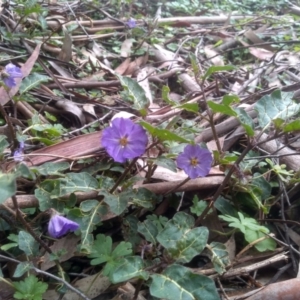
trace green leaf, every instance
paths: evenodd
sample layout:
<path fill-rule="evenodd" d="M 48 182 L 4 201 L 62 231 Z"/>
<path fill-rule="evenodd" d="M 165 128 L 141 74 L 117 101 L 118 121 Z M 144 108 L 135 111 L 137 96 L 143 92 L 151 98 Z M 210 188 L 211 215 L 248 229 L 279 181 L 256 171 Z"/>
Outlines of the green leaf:
<path fill-rule="evenodd" d="M 223 274 L 226 270 L 226 267 L 230 264 L 229 255 L 225 245 L 221 243 L 217 242 L 212 242 L 209 246 L 207 252 L 213 264 L 215 269 L 219 274 Z"/>
<path fill-rule="evenodd" d="M 223 197 L 221 196 L 220 195 L 214 203 L 214 207 L 218 210 L 224 215 L 230 215 L 228 216 L 238 217 L 238 215 L 237 211 L 231 203 Z"/>
<path fill-rule="evenodd" d="M 148 219 L 147 219 L 143 222 L 139 222 L 138 225 L 138 232 L 142 234 L 148 242 L 153 243 L 151 244 L 156 245 L 156 237 L 158 233 L 158 229 L 154 222 Z"/>
<path fill-rule="evenodd" d="M 36 189 L 34 193 L 36 198 L 39 200 L 39 208 L 42 212 L 50 208 L 54 208 L 58 211 L 62 211 L 65 205 L 63 201 L 59 201 L 58 199 L 53 199 L 52 195 L 58 195 L 59 193 L 60 180 L 59 179 L 55 180 L 48 179 L 48 180 L 43 181 L 41 185 Z"/>
<path fill-rule="evenodd" d="M 69 169 L 70 165 L 69 163 L 65 162 L 59 162 L 55 163 L 51 162 L 47 162 L 39 166 L 31 167 L 31 171 L 32 170 L 39 173 L 39 174 L 44 176 L 51 175 L 62 175 L 62 171 Z"/>
<path fill-rule="evenodd" d="M 173 101 L 169 98 L 169 94 L 170 90 L 168 86 L 163 86 L 162 89 L 162 99 L 168 104 L 173 106 L 177 105 L 177 102 Z"/>
<path fill-rule="evenodd" d="M 220 215 L 219 217 L 224 220 L 228 222 L 229 222 L 229 226 L 238 229 L 244 234 L 245 238 L 248 243 L 251 243 L 255 241 L 261 237 L 265 236 L 266 233 L 269 233 L 269 229 L 267 227 L 259 225 L 259 224 L 256 220 L 252 218 L 246 217 L 240 212 L 238 212 L 238 218 L 226 215 L 227 216 Z M 253 246 L 259 251 L 274 250 L 276 247 L 276 243 L 269 238 L 256 244 Z"/>
<path fill-rule="evenodd" d="M 193 200 L 193 204 L 190 208 L 190 211 L 198 216 L 200 216 L 204 210 L 205 210 L 207 206 L 207 202 L 203 200 L 199 200 L 197 196 L 194 196 Z"/>
<path fill-rule="evenodd" d="M 191 67 L 192 65 L 193 72 L 195 75 L 196 77 L 200 72 L 199 66 L 196 55 L 194 53 L 190 52 L 189 53 L 189 58 L 191 62 Z"/>
<path fill-rule="evenodd" d="M 16 184 L 15 175 L 13 174 L 6 174 L 0 173 L 0 205 L 10 197 L 16 193 Z"/>
<path fill-rule="evenodd" d="M 168 252 L 177 262 L 186 263 L 192 260 L 192 258 L 202 252 L 207 242 L 208 236 L 208 229 L 205 227 L 199 227 L 191 229 L 194 225 L 194 218 L 191 216 L 183 212 L 178 212 L 166 225 L 164 229 L 157 235 L 157 240 Z"/>
<path fill-rule="evenodd" d="M 132 79 L 128 77 L 124 77 L 116 74 L 120 81 L 122 86 L 127 93 L 127 94 L 129 98 L 133 103 L 133 108 L 134 108 L 140 111 L 146 109 L 149 105 L 149 101 L 145 94 L 144 90 L 143 89 L 139 84 L 139 83 Z"/>
<path fill-rule="evenodd" d="M 231 65 L 228 65 L 224 66 L 213 66 L 209 67 L 205 74 L 203 78 L 203 82 L 204 81 L 214 73 L 222 71 L 228 71 L 235 70 L 236 68 L 235 66 Z"/>
<path fill-rule="evenodd" d="M 199 111 L 199 105 L 196 103 L 186 103 L 184 104 L 175 106 L 177 107 L 175 108 L 183 109 L 187 111 L 193 112 L 194 113 L 198 113 Z"/>
<path fill-rule="evenodd" d="M 287 124 L 283 127 L 283 131 L 286 132 L 300 131 L 300 120 L 295 120 Z"/>
<path fill-rule="evenodd" d="M 103 270 L 103 274 L 107 276 L 115 272 L 115 268 L 119 266 L 119 265 L 123 260 L 124 256 L 128 256 L 128 255 L 132 254 L 132 247 L 130 243 L 123 241 L 117 245 L 115 249 L 112 252 L 112 241 L 111 237 L 102 234 L 98 234 L 94 243 L 91 254 L 87 257 L 92 258 L 91 265 L 97 265 L 106 262 L 106 264 Z"/>
<path fill-rule="evenodd" d="M 173 159 L 167 158 L 161 155 L 154 159 L 154 163 L 159 166 L 163 167 L 174 172 L 178 171 L 177 170 L 176 164 Z"/>
<path fill-rule="evenodd" d="M 37 73 L 32 73 L 23 79 L 19 90 L 20 94 L 22 94 L 36 87 L 41 83 L 43 82 L 47 82 L 50 78 L 50 77 Z"/>
<path fill-rule="evenodd" d="M 99 201 L 97 200 L 86 200 L 80 203 L 80 209 L 81 211 L 87 213 L 85 212 L 89 212 L 95 209 L 99 203 Z"/>
<path fill-rule="evenodd" d="M 9 145 L 9 143 L 7 141 L 7 137 L 4 135 L 0 135 L 0 155 L 2 155 L 4 151 Z"/>
<path fill-rule="evenodd" d="M 239 103 L 240 101 L 239 97 L 235 95 L 224 95 L 222 100 L 222 104 L 223 104 L 227 106 L 229 106 L 233 103 Z"/>
<path fill-rule="evenodd" d="M 98 182 L 94 177 L 89 174 L 85 172 L 80 172 L 82 173 L 70 173 L 66 174 L 65 178 L 60 179 L 61 183 L 60 184 L 60 189 L 58 195 L 54 193 L 54 197 L 60 197 L 70 193 L 79 192 L 86 192 L 93 191 L 97 190 L 98 186 Z"/>
<path fill-rule="evenodd" d="M 144 262 L 142 258 L 138 256 L 130 256 L 132 257 L 127 257 L 123 259 L 122 263 L 117 266 L 114 270 L 114 272 L 111 272 L 109 277 L 112 282 L 112 283 L 116 283 L 123 282 L 130 280 L 132 278 L 140 278 L 146 280 L 149 278 L 149 273 L 146 271 L 144 271 L 145 265 L 144 267 Z"/>
<path fill-rule="evenodd" d="M 91 263 L 90 261 L 91 265 L 96 265 L 109 261 L 111 255 L 112 245 L 112 241 L 111 237 L 103 235 L 104 234 L 98 234 L 94 243 L 91 254 L 87 257 L 92 258 Z"/>
<path fill-rule="evenodd" d="M 185 139 L 170 131 L 165 129 L 161 129 L 154 127 L 148 123 L 143 121 L 139 122 L 139 124 L 143 126 L 152 136 L 156 137 L 162 141 L 174 141 L 186 143 L 190 143 L 191 141 Z"/>
<path fill-rule="evenodd" d="M 22 262 L 18 264 L 14 272 L 13 278 L 14 277 L 20 277 L 22 276 L 33 267 L 33 266 L 32 262 L 29 262 L 25 261 L 27 262 Z"/>
<path fill-rule="evenodd" d="M 110 194 L 105 191 L 100 191 L 99 194 L 100 195 L 104 196 L 104 201 L 109 205 L 111 212 L 112 212 L 117 215 L 120 215 L 126 208 L 129 200 L 125 193 L 121 193 L 117 195 Z"/>
<path fill-rule="evenodd" d="M 145 188 L 140 188 L 136 189 L 131 189 L 121 193 L 123 197 L 127 197 L 127 199 L 134 204 L 138 206 L 143 207 L 149 209 L 153 209 L 155 204 L 158 202 L 158 197 L 156 194 Z"/>
<path fill-rule="evenodd" d="M 33 275 L 28 276 L 30 277 L 25 278 L 25 280 L 17 282 L 13 282 L 13 285 L 16 290 L 14 294 L 15 299 L 37 300 L 42 300 L 42 296 L 46 291 L 48 287 L 48 284 L 38 281 L 38 279 Z"/>
<path fill-rule="evenodd" d="M 81 211 L 89 212 L 87 213 L 89 214 L 74 220 L 80 224 L 81 235 L 81 239 L 80 250 L 83 252 L 90 253 L 91 251 L 91 244 L 93 240 L 91 234 L 95 228 L 96 226 L 100 226 L 101 222 L 101 216 L 105 215 L 107 212 L 107 206 L 105 205 L 100 201 L 100 202 L 96 200 L 86 200 L 80 204 L 80 207 Z"/>
<path fill-rule="evenodd" d="M 1 250 L 6 251 L 12 248 L 17 247 L 18 247 L 18 243 L 7 243 L 9 244 L 5 244 L 0 247 Z"/>
<path fill-rule="evenodd" d="M 276 248 L 276 242 L 272 238 L 268 238 L 255 244 L 254 246 L 259 252 L 270 251 L 274 251 Z M 245 238 L 248 243 L 251 243 L 261 238 L 267 236 L 261 231 L 255 231 L 251 229 L 247 229 L 246 227 L 246 231 Z"/>
<path fill-rule="evenodd" d="M 151 295 L 160 299 L 179 300 L 217 300 L 221 298 L 219 297 L 213 280 L 203 275 L 193 273 L 187 268 L 180 265 L 174 264 L 165 269 L 162 274 L 151 275 L 152 281 L 150 287 L 150 293 Z"/>
<path fill-rule="evenodd" d="M 212 101 L 207 101 L 208 106 L 209 106 L 214 113 L 223 113 L 223 114 L 236 117 L 237 115 L 237 113 L 229 106 L 222 104 L 218 104 Z"/>
<path fill-rule="evenodd" d="M 271 95 L 267 95 L 263 96 L 260 100 L 256 102 L 254 107 L 258 114 L 258 118 L 259 124 L 261 128 L 267 128 L 272 122 L 272 120 L 279 118 L 286 120 L 292 116 L 296 115 L 300 109 L 300 104 L 295 103 L 292 99 L 294 93 L 290 92 L 283 92 L 279 90 L 275 90 Z"/>
<path fill-rule="evenodd" d="M 20 231 L 18 235 L 18 242 L 20 250 L 24 251 L 25 254 L 29 256 L 37 256 L 39 252 L 39 245 L 37 241 L 28 233 L 24 231 Z"/>
<path fill-rule="evenodd" d="M 255 186 L 259 188 L 261 192 L 261 196 L 260 197 L 261 201 L 263 201 L 270 197 L 271 195 L 272 188 L 269 182 L 259 173 L 254 173 L 253 176 L 253 178 L 251 182 L 252 186 Z"/>
<path fill-rule="evenodd" d="M 244 128 L 248 136 L 254 136 L 254 124 L 252 118 L 248 115 L 244 109 L 240 108 L 234 108 L 234 110 L 237 114 L 238 118 L 241 123 L 241 124 Z"/>

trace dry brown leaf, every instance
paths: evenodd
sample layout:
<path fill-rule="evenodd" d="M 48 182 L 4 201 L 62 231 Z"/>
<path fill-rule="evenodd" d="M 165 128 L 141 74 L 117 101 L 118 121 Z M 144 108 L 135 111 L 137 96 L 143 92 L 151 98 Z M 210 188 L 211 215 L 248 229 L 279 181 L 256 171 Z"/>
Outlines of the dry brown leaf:
<path fill-rule="evenodd" d="M 40 165 L 40 164 L 51 161 L 65 161 L 69 158 L 93 154 L 102 149 L 100 140 L 103 132 L 96 132 L 90 134 L 82 135 L 66 141 L 34 151 L 30 153 L 30 159 L 26 159 L 26 163 L 30 166 Z M 15 162 L 9 162 L 3 167 L 7 170 L 9 170 L 15 166 Z"/>
<path fill-rule="evenodd" d="M 250 47 L 249 50 L 250 53 L 257 58 L 261 60 L 268 60 L 272 58 L 274 54 L 270 51 L 262 48 Z"/>
<path fill-rule="evenodd" d="M 119 300 L 130 299 L 134 299 L 136 289 L 134 287 L 130 282 L 127 282 L 127 283 L 119 287 L 117 293 L 118 291 L 118 295 L 117 295 L 113 298 L 110 300 Z M 146 300 L 146 298 L 140 294 L 142 293 L 140 291 L 138 295 L 139 296 L 135 299 L 140 300 Z"/>
<path fill-rule="evenodd" d="M 228 250 L 228 254 L 230 262 L 233 262 L 235 258 L 236 254 L 236 246 L 235 237 L 233 233 L 230 238 L 223 244 L 225 245 L 227 252 Z"/>
<path fill-rule="evenodd" d="M 152 95 L 151 92 L 148 77 L 148 69 L 149 68 L 145 67 L 138 72 L 137 76 L 137 80 L 139 84 L 143 89 L 145 93 L 145 95 L 149 101 L 149 107 L 151 110 L 151 106 L 153 103 Z"/>
<path fill-rule="evenodd" d="M 208 59 L 214 64 L 212 65 L 219 66 L 223 66 L 225 65 L 223 60 L 222 58 L 216 50 L 212 49 L 213 46 L 212 45 L 208 45 L 204 47 L 204 51 L 206 55 L 207 59 Z"/>
<path fill-rule="evenodd" d="M 110 285 L 111 284 L 108 278 L 99 273 L 96 274 L 92 275 L 78 280 L 73 286 L 83 292 L 85 296 L 89 297 L 91 299 L 96 297 L 103 293 Z M 60 294 L 59 294 L 54 290 L 49 290 L 43 294 L 43 299 L 45 300 L 49 300 L 58 299 Z M 72 291 L 68 290 L 67 292 L 62 299 L 63 300 L 80 300 L 82 299 L 79 295 Z"/>
<path fill-rule="evenodd" d="M 142 56 L 137 58 L 128 65 L 128 67 L 125 72 L 124 75 L 134 75 L 139 71 L 140 67 L 144 65 L 145 63 L 145 56 Z"/>
<path fill-rule="evenodd" d="M 133 44 L 133 39 L 126 39 L 122 44 L 120 52 L 121 57 L 125 58 L 129 57 L 131 53 L 131 49 Z"/>
<path fill-rule="evenodd" d="M 83 108 L 83 111 L 95 117 L 96 119 L 97 117 L 97 116 L 95 112 L 95 105 L 91 104 L 84 104 L 82 108 Z"/>
<path fill-rule="evenodd" d="M 115 70 L 116 73 L 120 75 L 124 75 L 131 62 L 131 58 L 126 58 Z"/>
<path fill-rule="evenodd" d="M 56 253 L 61 250 L 63 249 L 67 250 L 65 254 L 59 257 L 59 262 L 63 262 L 73 257 L 76 250 L 77 245 L 80 240 L 80 237 L 76 236 L 73 234 L 69 234 L 69 235 L 54 242 L 54 244 L 50 247 L 53 253 Z M 43 263 L 42 263 L 40 268 L 45 271 L 54 266 L 55 266 L 55 262 L 52 260 L 50 260 L 50 255 L 51 254 L 47 253 L 44 256 Z"/>
<path fill-rule="evenodd" d="M 296 278 L 280 282 L 274 283 L 262 288 L 256 293 L 248 298 L 246 299 L 249 300 L 299 300 L 300 298 L 300 291 L 299 287 L 300 283 L 300 279 Z"/>
<path fill-rule="evenodd" d="M 6 91 L 3 86 L 0 89 L 0 104 L 4 106 L 8 101 L 12 99 L 13 96 L 17 93 L 19 89 L 21 84 L 22 78 L 15 78 L 16 86 L 10 89 L 9 93 L 8 95 Z M 30 73 L 39 55 L 41 44 L 39 44 L 32 53 L 28 60 L 26 62 L 21 68 L 22 73 L 24 78 L 30 74 Z"/>
<path fill-rule="evenodd" d="M 63 111 L 68 112 L 75 116 L 80 122 L 81 126 L 85 125 L 86 122 L 85 117 L 82 111 L 74 102 L 67 100 L 57 100 L 55 104 L 56 107 L 63 110 Z"/>
<path fill-rule="evenodd" d="M 71 60 L 72 56 L 72 39 L 69 33 L 68 33 L 66 29 L 64 32 L 64 38 L 63 45 L 60 52 L 58 56 L 59 59 L 63 61 L 68 62 Z"/>
<path fill-rule="evenodd" d="M 255 32 L 250 29 L 244 33 L 244 36 L 251 41 L 254 45 L 257 44 L 264 44 L 266 45 L 260 46 L 263 48 L 271 52 L 273 52 L 273 47 L 270 45 L 266 44 L 264 40 L 260 38 L 259 37 Z M 265 27 L 261 27 L 263 28 L 257 30 L 258 33 L 261 33 L 261 30 L 265 30 Z"/>

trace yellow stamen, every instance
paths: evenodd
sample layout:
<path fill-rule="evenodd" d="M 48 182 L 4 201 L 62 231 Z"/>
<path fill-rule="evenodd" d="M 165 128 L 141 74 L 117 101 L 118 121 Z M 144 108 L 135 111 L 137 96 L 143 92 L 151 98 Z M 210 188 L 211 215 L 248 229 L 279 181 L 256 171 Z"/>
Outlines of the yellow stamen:
<path fill-rule="evenodd" d="M 127 137 L 122 137 L 119 141 L 120 145 L 123 147 L 124 147 L 128 144 L 128 140 Z"/>
<path fill-rule="evenodd" d="M 190 159 L 190 164 L 195 168 L 198 164 L 198 159 L 195 157 Z"/>

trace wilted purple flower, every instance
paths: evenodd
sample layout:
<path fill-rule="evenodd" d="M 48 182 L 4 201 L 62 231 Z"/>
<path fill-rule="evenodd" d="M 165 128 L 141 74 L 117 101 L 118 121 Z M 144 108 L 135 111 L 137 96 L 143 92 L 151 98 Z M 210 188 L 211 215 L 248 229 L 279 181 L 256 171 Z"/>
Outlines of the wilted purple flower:
<path fill-rule="evenodd" d="M 198 145 L 187 145 L 184 149 L 183 153 L 180 154 L 177 158 L 177 166 L 185 171 L 186 174 L 192 179 L 199 177 L 205 177 L 209 172 L 211 168 L 212 156 L 209 150 L 202 148 Z"/>
<path fill-rule="evenodd" d="M 14 161 L 18 162 L 23 161 L 24 157 L 24 149 L 25 145 L 23 141 L 22 140 L 19 144 L 19 148 L 18 148 L 15 150 L 13 155 Z"/>
<path fill-rule="evenodd" d="M 132 159 L 138 157 L 144 153 L 148 142 L 148 138 L 145 130 L 139 124 L 135 124 L 132 120 L 123 118 L 115 118 L 112 122 L 111 126 L 103 130 L 102 140 L 101 141 L 102 145 L 106 150 L 111 157 L 117 162 L 124 163 L 128 159 Z"/>
<path fill-rule="evenodd" d="M 67 233 L 71 231 L 72 232 L 78 229 L 79 228 L 79 224 L 68 219 L 64 217 L 57 214 L 54 214 L 51 218 L 48 225 L 48 232 L 51 237 L 55 238 L 59 238 Z"/>
<path fill-rule="evenodd" d="M 10 62 L 7 66 L 6 64 L 5 70 L 2 74 L 2 77 L 3 81 L 7 87 L 11 88 L 15 86 L 16 85 L 15 78 L 22 78 L 22 76 L 23 76 L 20 68 L 11 63 Z"/>
<path fill-rule="evenodd" d="M 132 18 L 130 18 L 126 23 L 127 26 L 131 29 L 136 27 L 136 20 Z"/>

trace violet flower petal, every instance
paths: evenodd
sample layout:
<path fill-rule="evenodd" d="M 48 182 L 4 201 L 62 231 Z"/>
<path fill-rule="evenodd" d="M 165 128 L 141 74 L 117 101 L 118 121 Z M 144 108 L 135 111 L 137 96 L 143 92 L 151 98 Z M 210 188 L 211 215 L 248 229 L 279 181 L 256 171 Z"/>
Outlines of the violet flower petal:
<path fill-rule="evenodd" d="M 187 145 L 184 150 L 177 158 L 177 166 L 182 169 L 183 169 L 186 174 L 192 179 L 199 177 L 203 177 L 207 176 L 211 168 L 212 156 L 209 150 L 202 148 L 198 145 Z"/>
<path fill-rule="evenodd" d="M 3 81 L 7 87 L 11 88 L 15 86 L 16 86 L 15 78 L 22 78 L 22 72 L 20 68 L 11 63 L 9 63 L 5 68 L 5 73 L 6 73 L 3 79 Z"/>
<path fill-rule="evenodd" d="M 124 163 L 128 159 L 132 159 L 141 156 L 145 151 L 148 142 L 148 138 L 145 130 L 139 124 L 135 124 L 132 120 L 123 118 L 117 118 L 112 121 L 111 126 L 103 130 L 102 139 L 101 141 L 102 145 L 106 150 L 109 155 L 117 162 Z"/>
<path fill-rule="evenodd" d="M 14 151 L 13 158 L 15 162 L 19 162 L 23 161 L 24 157 L 23 151 L 22 149 L 18 149 Z"/>
<path fill-rule="evenodd" d="M 49 222 L 48 227 L 48 232 L 50 236 L 54 238 L 58 238 L 62 236 L 71 231 L 72 232 L 78 229 L 79 228 L 79 224 L 64 217 L 57 214 L 53 215 L 55 216 L 52 216 Z"/>
<path fill-rule="evenodd" d="M 136 20 L 132 18 L 130 18 L 126 23 L 129 28 L 131 29 L 136 27 Z"/>

